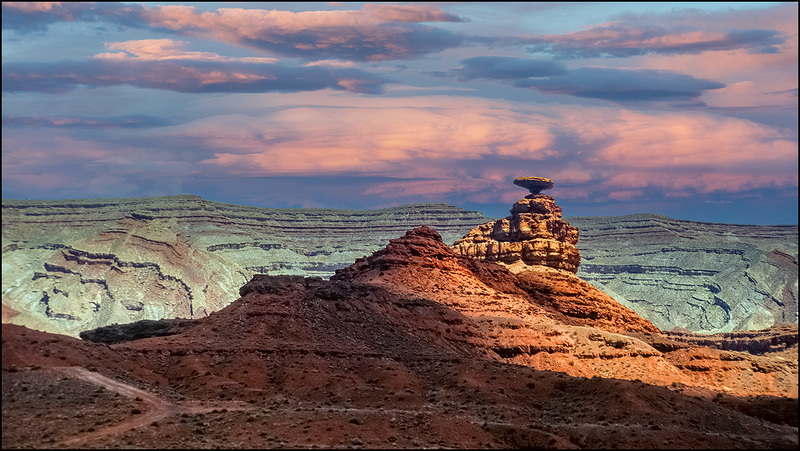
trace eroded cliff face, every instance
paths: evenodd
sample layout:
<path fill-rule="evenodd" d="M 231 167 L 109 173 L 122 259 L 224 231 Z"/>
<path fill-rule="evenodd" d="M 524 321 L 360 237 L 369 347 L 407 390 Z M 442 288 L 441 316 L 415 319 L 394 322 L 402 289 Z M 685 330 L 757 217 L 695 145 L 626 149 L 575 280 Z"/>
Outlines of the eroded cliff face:
<path fill-rule="evenodd" d="M 645 214 L 610 217 L 562 218 L 562 210 L 550 196 L 532 193 L 513 205 L 508 217 L 483 224 L 470 231 L 452 246 L 461 255 L 502 264 L 516 274 L 542 267 L 573 272 L 650 321 L 662 330 L 683 329 L 705 334 L 766 328 L 776 324 L 798 323 L 798 226 L 767 226 L 720 224 L 675 220 L 661 215 Z M 578 244 L 578 229 L 582 238 Z"/>
<path fill-rule="evenodd" d="M 255 274 L 325 276 L 386 244 L 388 240 L 417 225 L 428 224 L 453 241 L 470 228 L 487 220 L 483 215 L 442 204 L 422 204 L 379 210 L 284 209 L 255 208 L 207 201 L 194 195 L 143 198 L 67 200 L 57 201 L 3 200 L 3 321 L 27 326 L 39 330 L 76 336 L 82 331 L 116 323 L 125 323 L 147 319 L 203 317 L 238 298 L 238 289 Z"/>
<path fill-rule="evenodd" d="M 640 214 L 611 217 L 576 217 L 566 218 L 581 231 L 580 251 L 583 258 L 577 274 L 620 302 L 651 321 L 662 330 L 671 330 L 677 327 L 700 333 L 711 333 L 761 329 L 782 323 L 797 323 L 798 265 L 798 226 L 764 226 L 703 223 L 671 219 L 663 215 Z"/>
<path fill-rule="evenodd" d="M 532 267 L 543 266 L 576 273 L 580 262 L 580 254 L 576 245 L 578 241 L 578 230 L 562 219 L 562 208 L 556 204 L 553 197 L 542 194 L 531 194 L 515 203 L 510 210 L 511 216 L 484 224 L 472 230 L 461 239 L 454 243 L 453 248 L 458 254 L 482 260 L 500 263 L 516 273 L 528 270 Z"/>
<path fill-rule="evenodd" d="M 256 273 L 328 277 L 363 256 L 371 254 L 410 229 L 427 224 L 434 228 L 448 245 L 491 218 L 444 204 L 422 204 L 379 210 L 267 209 L 219 203 L 188 195 L 167 197 L 44 201 L 3 200 L 2 233 L 3 263 L 3 321 L 75 336 L 82 330 L 145 319 L 203 316 L 226 305 L 238 296 L 238 288 Z M 797 226 L 746 226 L 680 221 L 656 214 L 610 217 L 567 217 L 562 219 L 581 232 L 577 247 L 583 260 L 576 274 L 665 331 L 676 327 L 706 333 L 767 328 L 774 323 L 797 323 Z"/>
<path fill-rule="evenodd" d="M 175 218 L 146 219 L 127 214 L 118 220 L 109 219 L 70 232 L 72 237 L 58 241 L 49 239 L 47 235 L 27 236 L 34 239 L 4 245 L 3 262 L 3 298 L 4 320 L 42 330 L 74 335 L 91 328 L 146 319 L 202 317 L 230 303 L 230 290 L 250 275 L 241 265 L 221 258 L 208 251 L 194 247 L 188 237 L 180 233 Z M 40 228 L 46 230 L 52 226 L 42 224 Z"/>
<path fill-rule="evenodd" d="M 387 247 L 338 271 L 330 281 L 355 282 L 380 287 L 404 297 L 432 300 L 459 312 L 469 319 L 451 322 L 447 332 L 460 330 L 467 321 L 477 324 L 485 342 L 501 361 L 543 370 L 563 372 L 572 376 L 640 380 L 649 384 L 670 386 L 676 388 L 686 385 L 745 395 L 763 394 L 797 397 L 797 326 L 793 325 L 759 332 L 700 336 L 692 334 L 663 334 L 649 322 L 570 272 L 540 265 L 515 274 L 505 267 L 494 263 L 459 255 L 443 243 L 436 233 L 426 228 L 418 228 L 391 242 Z"/>

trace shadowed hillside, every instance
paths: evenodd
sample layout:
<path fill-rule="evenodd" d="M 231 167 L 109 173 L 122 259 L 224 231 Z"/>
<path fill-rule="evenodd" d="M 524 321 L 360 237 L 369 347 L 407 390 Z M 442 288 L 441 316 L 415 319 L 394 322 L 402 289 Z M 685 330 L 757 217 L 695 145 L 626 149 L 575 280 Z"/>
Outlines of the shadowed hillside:
<path fill-rule="evenodd" d="M 414 448 L 437 447 L 501 448 L 516 447 L 555 448 L 793 448 L 797 446 L 797 360 L 682 345 L 663 353 L 648 343 L 668 340 L 632 311 L 592 292 L 591 286 L 577 290 L 557 280 L 526 280 L 497 265 L 456 256 L 433 230 L 422 227 L 392 241 L 386 248 L 340 272 L 331 281 L 295 276 L 257 276 L 241 288 L 239 300 L 204 318 L 160 328 L 145 324 L 130 330 L 140 335 L 109 345 L 39 332 L 10 324 L 3 324 L 3 442 L 5 447 L 341 447 Z M 162 336 L 139 338 L 148 326 Z"/>

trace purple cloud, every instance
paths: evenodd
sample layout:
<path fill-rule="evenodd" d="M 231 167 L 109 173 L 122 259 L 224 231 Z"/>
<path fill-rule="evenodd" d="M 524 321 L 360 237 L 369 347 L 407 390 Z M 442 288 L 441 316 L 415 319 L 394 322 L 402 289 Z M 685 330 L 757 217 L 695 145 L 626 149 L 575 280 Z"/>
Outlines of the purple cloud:
<path fill-rule="evenodd" d="M 720 51 L 746 49 L 756 53 L 774 53 L 779 50 L 775 46 L 785 41 L 778 31 L 761 29 L 736 29 L 722 32 L 698 29 L 684 26 L 674 27 L 669 29 L 653 25 L 637 25 L 626 23 L 613 23 L 571 33 L 546 35 L 528 40 L 532 45 L 527 49 L 531 53 L 549 53 L 561 58 L 628 57 L 647 54 L 695 54 L 707 51 Z"/>
<path fill-rule="evenodd" d="M 668 71 L 640 69 L 636 70 L 609 68 L 580 68 L 569 71 L 566 75 L 547 78 L 533 78 L 515 81 L 515 86 L 534 89 L 545 94 L 564 94 L 578 97 L 602 99 L 618 102 L 671 100 L 695 98 L 701 96 L 704 90 L 724 88 L 726 84 L 704 79 L 698 79 L 689 75 Z"/>
<path fill-rule="evenodd" d="M 92 58 L 81 60 L 66 60 L 51 62 L 9 62 L 2 66 L 2 91 L 7 92 L 32 91 L 36 92 L 63 93 L 80 86 L 101 87 L 124 85 L 189 93 L 228 92 L 233 93 L 282 92 L 297 92 L 330 89 L 364 93 L 380 93 L 386 79 L 356 68 L 339 68 L 320 65 L 299 67 L 280 64 L 181 60 L 149 60 Z"/>
<path fill-rule="evenodd" d="M 76 116 L 28 116 L 2 115 L 2 127 L 37 127 L 60 128 L 93 129 L 136 128 L 147 128 L 168 126 L 173 123 L 165 118 L 143 115 L 109 116 L 96 117 Z"/>
<path fill-rule="evenodd" d="M 453 14 L 446 13 L 431 5 L 365 5 L 362 10 L 297 12 L 255 9 L 224 8 L 209 12 L 202 12 L 191 6 L 173 5 L 150 7 L 101 2 L 93 4 L 3 4 L 3 28 L 22 32 L 45 29 L 49 24 L 62 21 L 102 21 L 140 28 L 150 28 L 179 35 L 205 38 L 245 46 L 281 56 L 311 59 L 342 59 L 356 61 L 376 61 L 413 58 L 463 45 L 466 38 L 460 34 L 423 24 L 421 22 L 461 22 L 461 18 Z"/>
<path fill-rule="evenodd" d="M 481 56 L 461 60 L 463 67 L 450 72 L 456 73 L 461 80 L 470 80 L 478 78 L 499 79 L 507 80 L 534 77 L 543 77 L 566 74 L 567 70 L 563 64 L 557 62 L 499 56 Z"/>
<path fill-rule="evenodd" d="M 367 30 L 362 30 L 356 27 L 343 30 L 338 28 L 324 28 L 302 29 L 295 31 L 275 30 L 268 28 L 262 29 L 257 37 L 238 37 L 237 43 L 281 56 L 311 59 L 326 59 L 335 58 L 356 61 L 376 61 L 414 58 L 452 48 L 461 46 L 465 39 L 460 35 L 446 30 L 419 24 L 379 24 Z"/>

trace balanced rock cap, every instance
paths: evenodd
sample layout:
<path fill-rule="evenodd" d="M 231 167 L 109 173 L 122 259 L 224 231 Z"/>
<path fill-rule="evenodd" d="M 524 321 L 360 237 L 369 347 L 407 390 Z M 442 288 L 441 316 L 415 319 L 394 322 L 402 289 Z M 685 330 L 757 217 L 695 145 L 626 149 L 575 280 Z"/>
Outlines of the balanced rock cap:
<path fill-rule="evenodd" d="M 517 177 L 513 182 L 515 185 L 523 187 L 529 190 L 531 194 L 538 194 L 544 190 L 552 189 L 554 185 L 553 181 L 547 178 L 543 177 Z"/>

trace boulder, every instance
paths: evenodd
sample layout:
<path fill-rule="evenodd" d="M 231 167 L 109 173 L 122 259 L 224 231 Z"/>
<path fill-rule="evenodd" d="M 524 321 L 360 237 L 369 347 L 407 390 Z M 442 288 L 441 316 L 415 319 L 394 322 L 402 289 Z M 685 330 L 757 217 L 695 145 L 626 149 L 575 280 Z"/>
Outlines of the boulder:
<path fill-rule="evenodd" d="M 553 181 L 547 178 L 541 177 L 519 177 L 512 182 L 518 186 L 523 187 L 527 189 L 533 194 L 539 194 L 542 190 L 552 189 L 554 185 Z"/>

